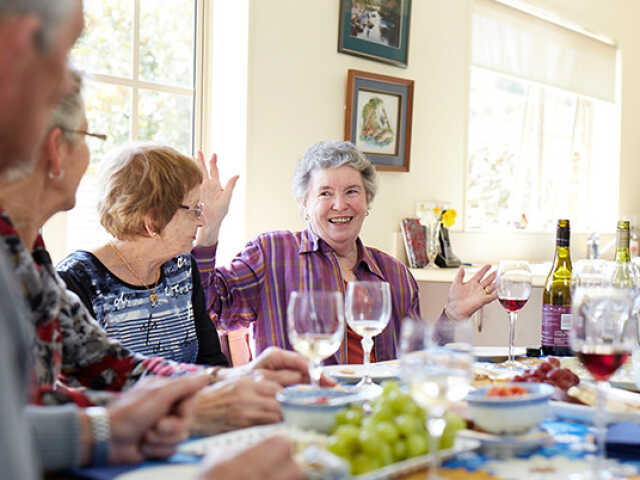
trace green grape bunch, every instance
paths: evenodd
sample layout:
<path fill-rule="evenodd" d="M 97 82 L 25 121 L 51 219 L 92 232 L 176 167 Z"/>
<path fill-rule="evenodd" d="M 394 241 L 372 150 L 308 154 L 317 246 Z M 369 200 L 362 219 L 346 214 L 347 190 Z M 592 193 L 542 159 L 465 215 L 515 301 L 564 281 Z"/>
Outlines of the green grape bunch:
<path fill-rule="evenodd" d="M 334 454 L 349 462 L 352 475 L 362 474 L 405 459 L 429 453 L 430 438 L 426 428 L 426 412 L 413 399 L 410 395 L 402 391 L 397 382 L 386 382 L 383 386 L 383 394 L 371 403 L 370 413 L 366 414 L 361 405 L 353 405 L 336 413 L 335 423 L 327 444 L 327 449 Z M 447 449 L 453 446 L 457 432 L 466 426 L 464 420 L 453 414 L 446 414 L 446 426 L 439 442 L 439 449 Z"/>

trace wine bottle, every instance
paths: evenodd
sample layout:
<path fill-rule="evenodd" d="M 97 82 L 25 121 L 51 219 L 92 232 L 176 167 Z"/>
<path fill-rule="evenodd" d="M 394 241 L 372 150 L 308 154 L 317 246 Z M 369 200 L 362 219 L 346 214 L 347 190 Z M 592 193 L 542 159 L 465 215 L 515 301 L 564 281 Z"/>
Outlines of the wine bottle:
<path fill-rule="evenodd" d="M 556 245 L 553 263 L 544 285 L 543 295 L 541 345 L 543 355 L 567 356 L 572 354 L 569 344 L 569 331 L 571 327 L 571 303 L 570 282 L 572 270 L 572 266 L 569 247 L 570 243 L 570 227 L 568 219 L 560 219 L 557 224 Z"/>
<path fill-rule="evenodd" d="M 631 273 L 630 246 L 630 221 L 617 221 L 616 242 L 616 255 L 615 259 L 616 263 L 614 272 L 612 278 L 612 284 L 616 287 L 634 287 L 633 280 Z"/>

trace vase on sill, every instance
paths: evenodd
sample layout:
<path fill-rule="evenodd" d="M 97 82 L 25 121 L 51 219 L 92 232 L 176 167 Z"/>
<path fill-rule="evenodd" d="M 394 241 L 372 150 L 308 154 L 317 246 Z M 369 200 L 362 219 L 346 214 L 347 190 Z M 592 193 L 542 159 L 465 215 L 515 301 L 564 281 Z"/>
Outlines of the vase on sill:
<path fill-rule="evenodd" d="M 436 219 L 435 221 L 431 221 L 430 223 L 426 225 L 426 245 L 428 261 L 426 268 L 438 268 L 435 261 L 440 249 L 439 239 L 441 224 L 440 220 Z"/>

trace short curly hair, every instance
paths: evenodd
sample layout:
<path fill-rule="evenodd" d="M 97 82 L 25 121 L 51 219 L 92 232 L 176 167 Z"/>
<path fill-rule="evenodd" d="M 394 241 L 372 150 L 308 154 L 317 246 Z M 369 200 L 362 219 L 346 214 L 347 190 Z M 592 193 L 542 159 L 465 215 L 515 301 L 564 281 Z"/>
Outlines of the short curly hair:
<path fill-rule="evenodd" d="M 297 164 L 293 177 L 292 188 L 295 197 L 301 209 L 309 191 L 312 173 L 316 170 L 322 169 L 337 168 L 343 166 L 348 166 L 358 171 L 361 175 L 366 194 L 368 204 L 372 203 L 377 191 L 377 180 L 375 168 L 363 153 L 359 151 L 353 143 L 346 141 L 331 140 L 316 143 L 309 147 Z"/>
<path fill-rule="evenodd" d="M 150 214 L 154 233 L 161 233 L 179 208 L 188 192 L 202 183 L 203 175 L 200 168 L 193 159 L 182 154 L 170 147 L 149 143 L 132 143 L 108 154 L 102 162 L 100 177 L 100 185 L 102 190 L 98 204 L 98 212 L 102 226 L 113 236 L 122 240 L 128 240 L 137 236 L 149 236 L 145 224 L 145 215 Z"/>

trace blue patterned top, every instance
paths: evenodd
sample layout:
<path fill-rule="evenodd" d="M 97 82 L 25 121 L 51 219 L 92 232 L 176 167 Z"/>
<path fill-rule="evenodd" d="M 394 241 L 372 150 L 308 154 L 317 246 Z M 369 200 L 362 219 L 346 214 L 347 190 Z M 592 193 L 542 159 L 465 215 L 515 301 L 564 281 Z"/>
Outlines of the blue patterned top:
<path fill-rule="evenodd" d="M 92 253 L 85 251 L 76 251 L 68 256 L 57 265 L 58 272 L 70 289 L 76 292 L 108 335 L 116 339 L 130 350 L 148 356 L 157 356 L 180 362 L 214 364 L 227 364 L 226 359 L 221 352 L 217 331 L 208 316 L 204 307 L 204 296 L 197 267 L 189 254 L 174 257 L 162 265 L 160 280 L 149 288 L 128 284 L 117 277 Z M 153 305 L 150 300 L 151 290 L 155 288 L 158 298 L 157 304 Z"/>

